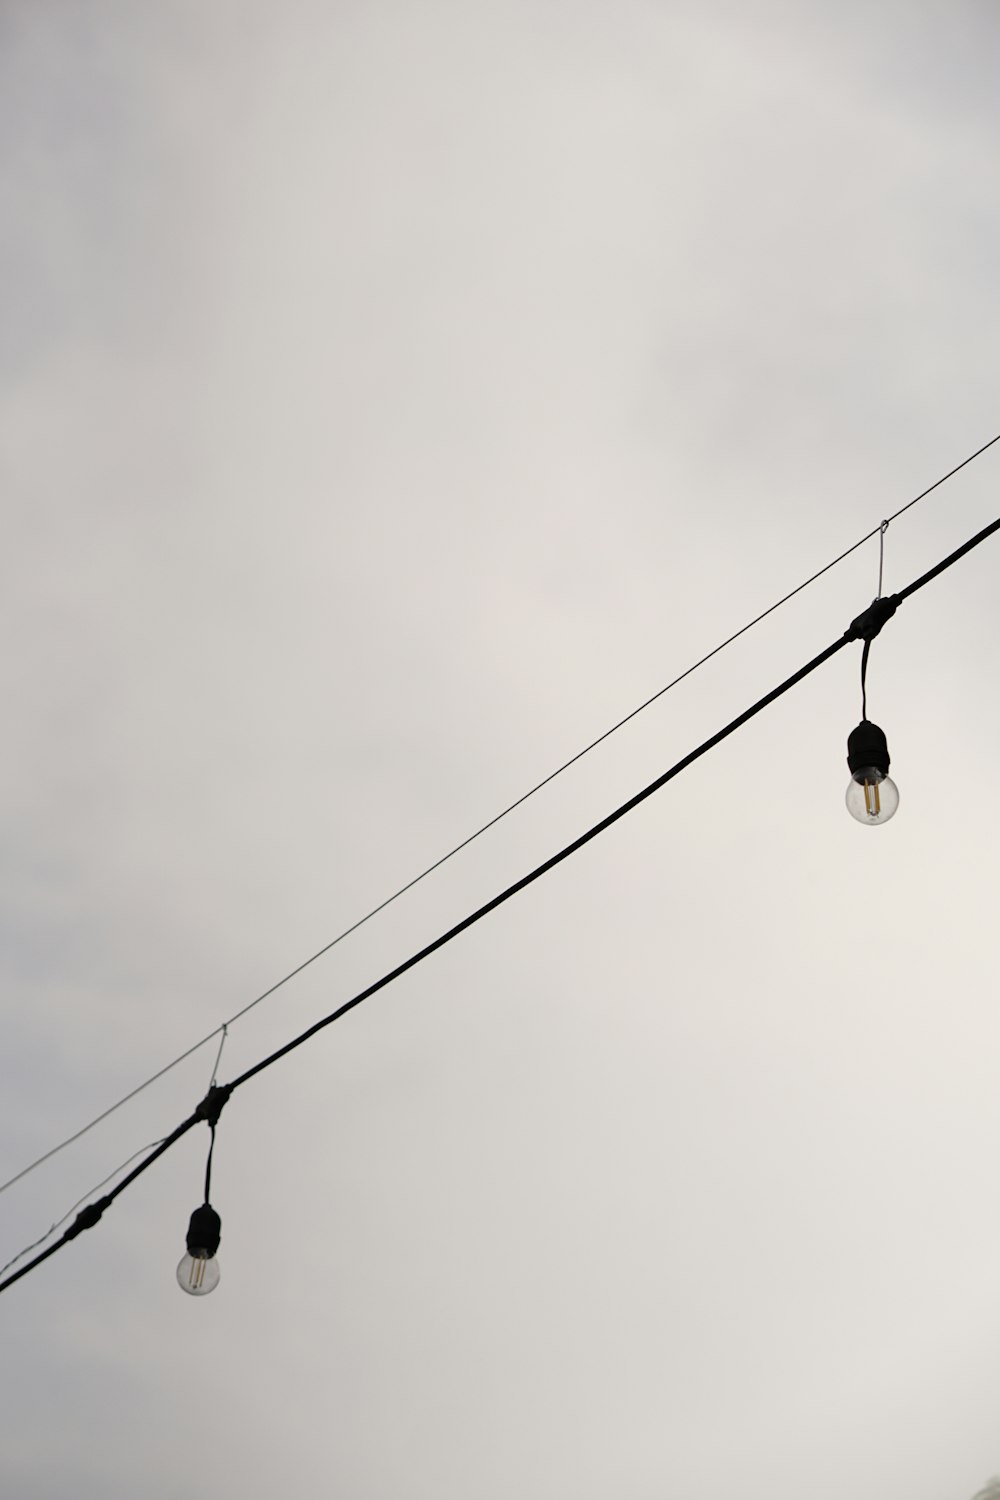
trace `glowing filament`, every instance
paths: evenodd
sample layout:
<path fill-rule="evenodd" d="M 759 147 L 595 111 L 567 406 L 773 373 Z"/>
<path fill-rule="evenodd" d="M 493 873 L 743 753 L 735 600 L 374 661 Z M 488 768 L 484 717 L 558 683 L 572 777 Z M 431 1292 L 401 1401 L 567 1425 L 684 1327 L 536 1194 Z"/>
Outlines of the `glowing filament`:
<path fill-rule="evenodd" d="M 873 818 L 879 816 L 880 810 L 880 804 L 879 787 L 877 782 L 871 782 L 866 779 L 864 783 L 866 813 Z"/>

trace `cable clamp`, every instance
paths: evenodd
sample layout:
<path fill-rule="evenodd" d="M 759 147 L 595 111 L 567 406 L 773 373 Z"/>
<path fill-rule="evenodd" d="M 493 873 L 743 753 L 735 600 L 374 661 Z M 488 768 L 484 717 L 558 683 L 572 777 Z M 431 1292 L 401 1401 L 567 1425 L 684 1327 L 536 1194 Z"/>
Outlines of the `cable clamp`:
<path fill-rule="evenodd" d="M 194 1113 L 194 1119 L 205 1121 L 214 1127 L 218 1122 L 221 1113 L 232 1091 L 232 1085 L 213 1085 L 209 1089 L 205 1097 L 198 1106 Z"/>
<path fill-rule="evenodd" d="M 900 595 L 896 594 L 874 600 L 871 606 L 854 619 L 845 634 L 846 640 L 862 640 L 869 642 L 877 636 L 886 622 L 894 615 L 901 600 Z"/>

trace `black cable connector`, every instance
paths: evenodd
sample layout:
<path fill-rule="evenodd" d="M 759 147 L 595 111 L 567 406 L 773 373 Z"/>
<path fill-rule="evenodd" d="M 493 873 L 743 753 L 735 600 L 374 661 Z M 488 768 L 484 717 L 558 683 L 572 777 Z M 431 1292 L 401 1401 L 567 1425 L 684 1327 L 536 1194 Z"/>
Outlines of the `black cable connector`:
<path fill-rule="evenodd" d="M 82 1208 L 73 1223 L 65 1230 L 62 1238 L 65 1242 L 73 1239 L 83 1232 L 96 1226 L 113 1200 L 111 1196 L 105 1196 Z"/>
<path fill-rule="evenodd" d="M 886 622 L 893 616 L 901 600 L 901 596 L 897 594 L 876 599 L 868 608 L 852 621 L 845 634 L 848 640 L 864 640 L 868 643 L 877 636 Z"/>
<path fill-rule="evenodd" d="M 211 1086 L 195 1112 L 195 1118 L 200 1121 L 204 1121 L 214 1128 L 217 1124 L 222 1111 L 232 1092 L 232 1085 L 216 1085 Z"/>

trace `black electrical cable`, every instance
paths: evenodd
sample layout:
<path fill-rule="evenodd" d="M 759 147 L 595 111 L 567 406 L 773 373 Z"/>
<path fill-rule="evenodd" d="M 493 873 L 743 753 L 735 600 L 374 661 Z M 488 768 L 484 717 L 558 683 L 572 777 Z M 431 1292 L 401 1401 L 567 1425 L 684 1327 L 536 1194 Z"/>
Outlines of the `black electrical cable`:
<path fill-rule="evenodd" d="M 228 1085 L 213 1085 L 200 1105 L 106 1196 L 86 1206 L 58 1240 L 0 1283 L 0 1294 L 85 1230 L 94 1226 L 115 1199 L 198 1122 L 207 1121 L 214 1130 L 222 1108 L 233 1092 L 394 981 L 571 856 L 626 815 L 853 641 L 870 641 L 904 601 L 1000 529 L 998 518 L 897 594 L 876 601 L 852 621 L 843 635 L 615 810 L 548 859 L 362 991 L 242 1073 Z M 207 1173 L 212 1165 L 210 1149 Z"/>
<path fill-rule="evenodd" d="M 808 663 L 635 795 L 581 835 L 374 983 L 239 1076 L 230 1086 L 235 1089 L 267 1068 L 425 959 L 576 852 L 623 817 L 822 664 L 849 643 L 849 637 L 844 635 Z"/>
<path fill-rule="evenodd" d="M 222 1033 L 224 1041 L 227 1028 L 276 992 L 502 820 L 685 679 L 860 548 L 875 535 L 880 535 L 879 595 L 882 582 L 882 545 L 887 526 L 954 476 L 1000 440 L 1000 432 L 832 560 L 743 626 L 554 770 L 483 825 L 401 887 L 230 1017 L 67 1137 L 0 1184 L 0 1194 L 79 1139 Z"/>
<path fill-rule="evenodd" d="M 0 1282 L 0 1293 L 46 1260 L 85 1230 L 94 1227 L 114 1200 L 123 1192 L 178 1140 L 205 1117 L 198 1109 L 177 1127 L 105 1196 L 84 1207 L 61 1237 L 32 1260 Z"/>
<path fill-rule="evenodd" d="M 381 978 L 302 1033 L 243 1073 L 226 1088 L 227 1095 L 402 975 L 518 893 L 631 811 L 674 777 L 844 647 L 851 638 L 847 633 L 826 649 L 636 795 L 568 845 Z M 61 1238 L 31 1261 L 0 1283 L 0 1293 L 86 1229 L 92 1227 L 121 1192 L 201 1119 L 208 1118 L 204 1103 L 178 1127 L 108 1195 L 85 1208 Z"/>
<path fill-rule="evenodd" d="M 957 561 L 968 553 L 1000 528 L 1000 520 L 996 520 L 980 531 L 930 569 L 892 597 L 898 602 L 902 602 L 939 576 Z"/>
<path fill-rule="evenodd" d="M 363 991 L 237 1077 L 230 1086 L 233 1091 L 439 949 L 598 836 L 812 672 L 853 640 L 865 640 L 863 654 L 866 659 L 871 639 L 902 602 L 939 575 L 1000 528 L 1000 518 L 982 530 L 899 593 L 878 601 L 854 621 L 843 636 L 634 796 L 565 847 Z"/>

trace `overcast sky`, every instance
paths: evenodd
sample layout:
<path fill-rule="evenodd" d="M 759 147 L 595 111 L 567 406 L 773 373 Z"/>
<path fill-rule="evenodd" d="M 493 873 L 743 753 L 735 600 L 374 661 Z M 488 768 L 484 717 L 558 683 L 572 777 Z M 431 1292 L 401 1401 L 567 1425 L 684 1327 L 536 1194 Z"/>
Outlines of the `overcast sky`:
<path fill-rule="evenodd" d="M 445 3 L 0 0 L 0 377 L 3 988 L 0 1177 L 7 1178 L 211 1029 L 1000 430 L 997 14 L 990 4 Z M 996 942 L 999 541 L 992 540 L 906 604 L 871 649 L 868 710 L 887 732 L 902 804 L 890 827 L 859 829 L 844 810 L 846 736 L 861 716 L 854 646 L 567 864 L 234 1097 L 220 1123 L 212 1195 L 223 1220 L 222 1285 L 204 1301 L 183 1297 L 173 1275 L 202 1185 L 206 1132 L 192 1132 L 88 1233 L 4 1295 L 0 1474 L 16 1500 L 311 1496 L 364 1500 L 895 1500 L 965 1500 L 1000 1469 L 1000 1034 Z M 226 1080 L 354 993 L 604 814 L 835 638 L 876 593 L 879 545 L 873 539 L 232 1029 L 219 1071 Z M 213 1043 L 1 1198 L 0 1262 L 15 1254 L 120 1162 L 186 1116 L 209 1084 Z M 1000 513 L 1000 445 L 888 528 L 885 585 L 897 590 Z"/>

